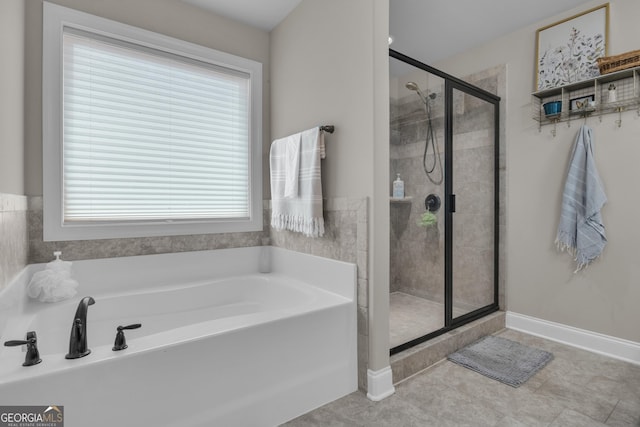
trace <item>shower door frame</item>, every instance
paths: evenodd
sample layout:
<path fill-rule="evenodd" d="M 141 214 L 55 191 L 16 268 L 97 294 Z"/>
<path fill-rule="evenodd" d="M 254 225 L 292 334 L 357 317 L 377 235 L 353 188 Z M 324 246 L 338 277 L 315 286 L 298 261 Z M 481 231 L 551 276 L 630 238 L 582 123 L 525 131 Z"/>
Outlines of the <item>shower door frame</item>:
<path fill-rule="evenodd" d="M 389 56 L 432 74 L 443 79 L 445 83 L 444 110 L 444 124 L 445 128 L 444 147 L 445 158 L 444 177 L 444 212 L 445 224 L 444 301 L 444 327 L 390 349 L 390 355 L 395 354 L 443 334 L 499 310 L 499 190 L 500 186 L 499 177 L 500 133 L 500 97 L 394 50 L 389 48 Z M 493 267 L 494 271 L 493 302 L 487 305 L 455 318 L 453 316 L 453 225 L 455 209 L 455 195 L 453 191 L 453 124 L 454 120 L 453 101 L 453 93 L 454 89 L 491 103 L 494 107 L 494 228 L 494 248 Z"/>

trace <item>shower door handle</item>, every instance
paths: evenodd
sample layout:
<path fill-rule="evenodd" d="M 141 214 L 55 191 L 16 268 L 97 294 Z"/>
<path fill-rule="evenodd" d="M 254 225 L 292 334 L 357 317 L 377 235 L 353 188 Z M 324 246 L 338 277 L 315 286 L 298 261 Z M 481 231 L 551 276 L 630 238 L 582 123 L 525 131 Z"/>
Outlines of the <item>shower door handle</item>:
<path fill-rule="evenodd" d="M 451 194 L 450 197 L 450 211 L 451 213 L 455 213 L 456 211 L 456 196 L 455 194 Z"/>

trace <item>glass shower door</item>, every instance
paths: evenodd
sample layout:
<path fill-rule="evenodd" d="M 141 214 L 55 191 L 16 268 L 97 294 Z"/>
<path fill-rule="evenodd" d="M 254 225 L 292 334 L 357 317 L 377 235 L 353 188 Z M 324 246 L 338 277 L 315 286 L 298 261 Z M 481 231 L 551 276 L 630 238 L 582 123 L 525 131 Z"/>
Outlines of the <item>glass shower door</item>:
<path fill-rule="evenodd" d="M 390 237 L 390 305 L 389 310 L 390 354 L 395 354 L 498 310 L 498 209 L 499 97 L 466 82 L 397 52 L 390 50 L 390 147 L 389 151 Z M 393 197 L 393 182 L 399 174 L 404 183 L 404 197 Z M 487 78 L 486 85 L 492 84 L 493 80 Z"/>
<path fill-rule="evenodd" d="M 481 92 L 450 82 L 448 94 L 450 98 L 449 144 L 447 144 L 447 170 L 451 172 L 447 180 L 447 211 L 449 215 L 449 261 L 446 268 L 448 277 L 447 293 L 451 296 L 448 301 L 447 316 L 454 323 L 497 303 L 497 217 L 498 213 L 497 194 L 497 154 L 495 138 L 497 130 L 497 104 Z"/>
<path fill-rule="evenodd" d="M 442 209 L 435 209 L 426 218 L 427 209 L 424 201 L 430 196 L 441 200 L 444 193 L 444 139 L 444 79 L 426 71 L 390 57 L 390 118 L 389 175 L 393 181 L 398 175 L 404 182 L 404 198 L 393 197 L 392 182 L 390 184 L 390 346 L 394 348 L 443 329 L 445 325 L 444 278 L 444 215 Z"/>

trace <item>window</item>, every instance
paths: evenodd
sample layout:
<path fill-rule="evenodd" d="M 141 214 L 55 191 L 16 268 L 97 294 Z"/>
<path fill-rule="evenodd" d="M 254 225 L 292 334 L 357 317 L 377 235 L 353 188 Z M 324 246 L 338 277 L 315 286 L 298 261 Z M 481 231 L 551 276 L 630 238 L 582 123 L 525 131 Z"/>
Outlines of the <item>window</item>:
<path fill-rule="evenodd" d="M 45 240 L 66 240 L 262 230 L 261 177 L 261 64 L 248 60 L 44 2 L 43 116 L 44 228 Z"/>

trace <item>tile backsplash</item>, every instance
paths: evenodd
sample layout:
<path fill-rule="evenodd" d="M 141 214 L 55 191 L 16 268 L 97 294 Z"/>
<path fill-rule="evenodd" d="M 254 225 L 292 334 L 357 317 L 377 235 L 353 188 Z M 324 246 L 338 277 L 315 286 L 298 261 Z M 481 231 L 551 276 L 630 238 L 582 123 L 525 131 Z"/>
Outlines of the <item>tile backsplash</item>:
<path fill-rule="evenodd" d="M 29 197 L 28 225 L 29 247 L 29 263 L 40 263 L 53 260 L 53 251 L 63 251 L 62 259 L 69 260 L 91 259 L 154 254 L 254 246 L 262 245 L 262 238 L 267 236 L 266 231 L 235 233 L 151 237 L 137 238 L 123 238 L 75 241 L 43 241 L 43 217 L 42 196 Z"/>
<path fill-rule="evenodd" d="M 27 218 L 27 196 L 8 194 L 0 194 L 0 291 L 18 273 L 25 267 L 28 261 Z"/>

